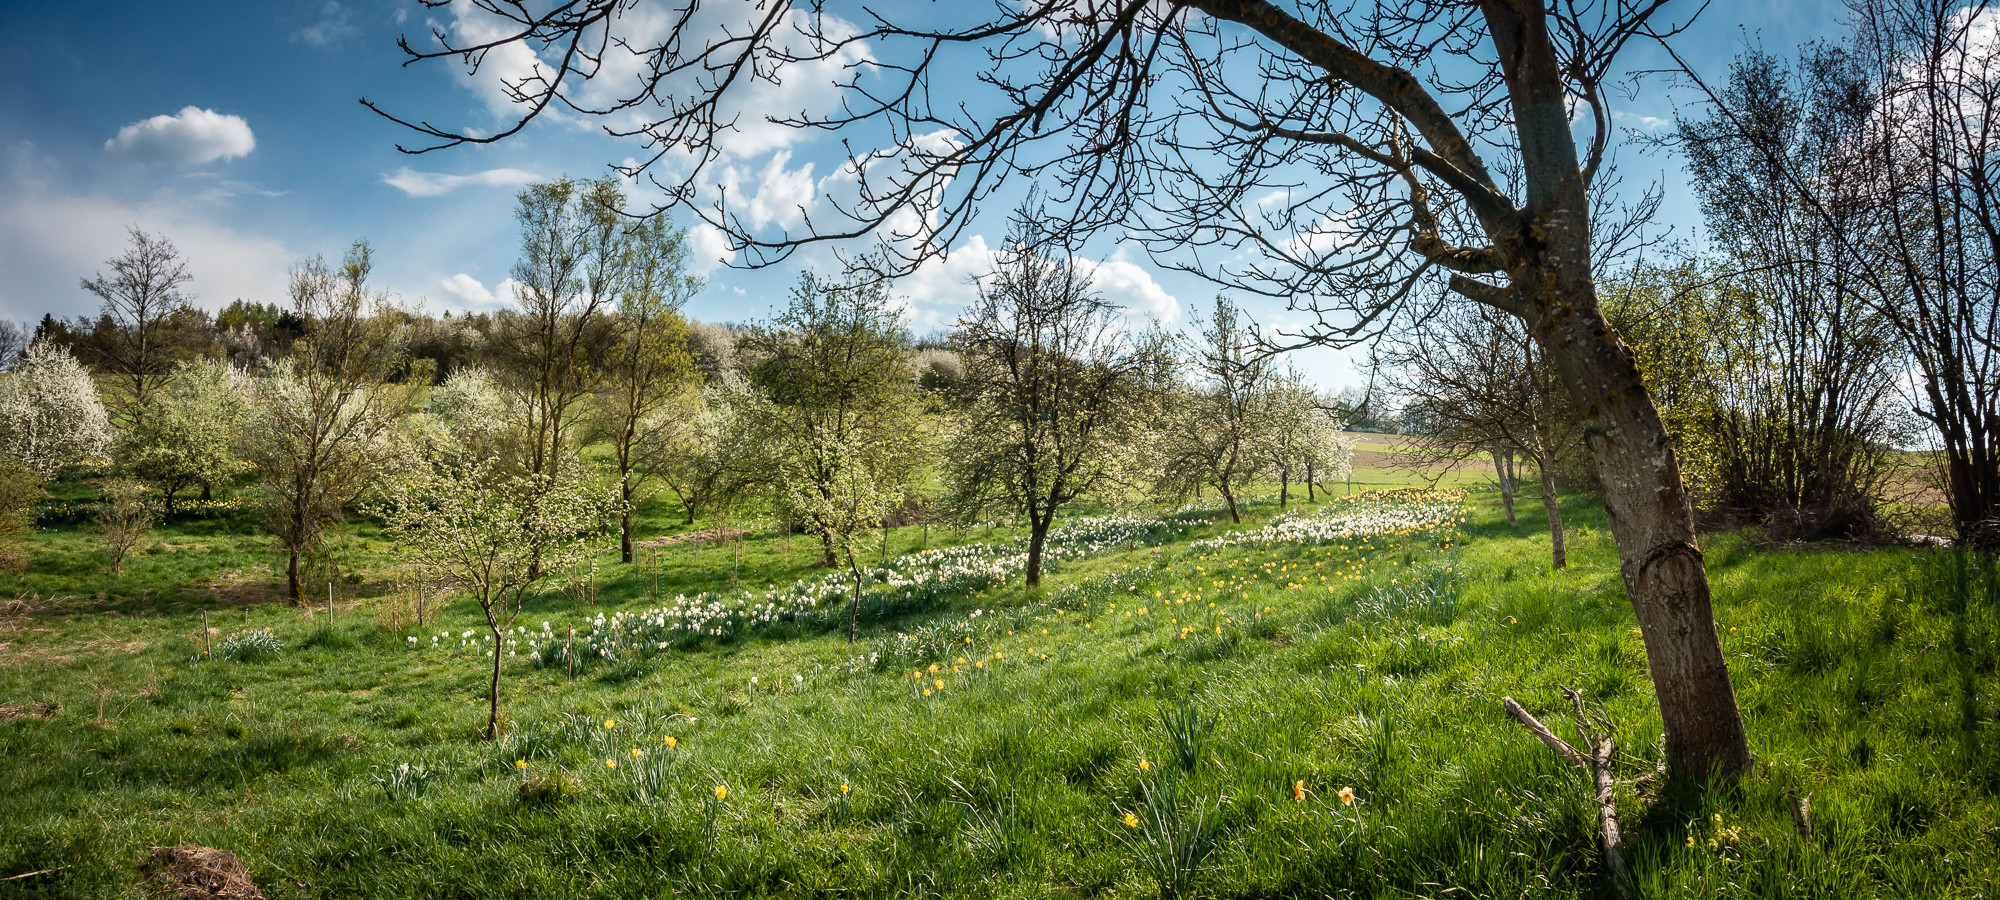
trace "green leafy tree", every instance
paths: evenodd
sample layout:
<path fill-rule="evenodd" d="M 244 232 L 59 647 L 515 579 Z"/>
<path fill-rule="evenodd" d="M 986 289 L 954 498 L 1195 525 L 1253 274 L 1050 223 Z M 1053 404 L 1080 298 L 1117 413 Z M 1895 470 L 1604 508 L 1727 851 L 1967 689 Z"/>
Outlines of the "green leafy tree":
<path fill-rule="evenodd" d="M 577 476 L 553 483 L 539 473 L 523 472 L 492 457 L 481 458 L 468 454 L 446 433 L 404 442 L 395 464 L 389 468 L 373 504 L 390 534 L 405 546 L 426 575 L 456 584 L 480 605 L 492 638 L 487 739 L 498 739 L 501 665 L 508 654 L 504 635 L 520 613 L 523 600 L 552 571 L 563 571 L 589 555 L 591 541 L 602 533 L 597 526 L 613 504 Z"/>
<path fill-rule="evenodd" d="M 835 284 L 807 272 L 792 293 L 790 304 L 766 327 L 750 331 L 742 349 L 755 360 L 748 379 L 756 401 L 739 403 L 735 413 L 758 455 L 744 479 L 767 485 L 783 512 L 821 540 L 823 564 L 838 565 L 855 532 L 881 522 L 880 514 L 871 519 L 877 493 L 859 488 L 864 481 L 893 496 L 918 479 L 928 456 L 920 399 L 910 373 L 907 335 L 881 284 Z"/>
<path fill-rule="evenodd" d="M 166 515 L 172 516 L 179 493 L 199 487 L 201 500 L 212 499 L 218 486 L 224 487 L 244 466 L 237 449 L 237 432 L 251 411 L 246 379 L 222 361 L 192 360 L 179 364 L 154 394 L 149 414 L 136 422 L 118 440 L 118 460 L 126 471 L 159 491 Z"/>
<path fill-rule="evenodd" d="M 633 511 L 652 491 L 655 477 L 667 459 L 650 452 L 664 442 L 653 439 L 656 431 L 681 429 L 685 423 L 678 421 L 698 384 L 682 307 L 701 287 L 704 281 L 685 273 L 688 253 L 684 231 L 671 229 L 663 216 L 627 227 L 620 240 L 622 276 L 602 385 L 595 396 L 598 429 L 608 440 L 624 510 L 620 519 L 621 560 L 633 562 Z"/>

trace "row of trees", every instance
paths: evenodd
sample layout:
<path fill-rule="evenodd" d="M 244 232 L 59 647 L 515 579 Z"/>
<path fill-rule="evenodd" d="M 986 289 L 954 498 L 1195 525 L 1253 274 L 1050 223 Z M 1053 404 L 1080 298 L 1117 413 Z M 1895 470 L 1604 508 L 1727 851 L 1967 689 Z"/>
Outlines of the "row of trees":
<path fill-rule="evenodd" d="M 685 237 L 662 218 L 630 220 L 615 181 L 536 183 L 520 193 L 516 307 L 485 322 L 476 348 L 445 378 L 418 350 L 434 324 L 370 288 L 371 248 L 356 242 L 337 264 L 315 257 L 294 267 L 284 310 L 247 306 L 252 321 L 280 323 L 284 341 L 252 370 L 232 362 L 228 344 L 156 341 L 187 315 L 187 266 L 167 240 L 134 231 L 131 247 L 85 286 L 105 299 L 92 340 L 123 351 L 77 353 L 46 332 L 25 349 L 0 387 L 0 449 L 46 480 L 96 458 L 150 487 L 168 515 L 188 496 L 216 497 L 248 478 L 251 502 L 285 555 L 289 596 L 303 603 L 311 566 L 343 519 L 361 510 L 381 518 L 428 576 L 458 585 L 480 603 L 496 645 L 538 583 L 579 560 L 600 533 L 616 528 L 626 562 L 634 561 L 635 510 L 667 491 L 689 519 L 765 509 L 819 540 L 825 564 L 846 566 L 862 592 L 862 544 L 872 531 L 903 515 L 1025 521 L 1030 534 L 1027 581 L 1039 585 L 1049 532 L 1058 516 L 1086 497 L 1115 507 L 1215 490 L 1234 518 L 1253 479 L 1277 480 L 1286 503 L 1293 485 L 1344 478 L 1351 451 L 1333 401 L 1259 354 L 1256 327 L 1219 299 L 1206 331 L 1185 337 L 1134 328 L 1093 289 L 1086 265 L 1032 249 L 1029 213 L 955 329 L 937 346 L 918 349 L 885 282 L 802 276 L 785 309 L 769 322 L 735 330 L 690 324 L 681 309 L 702 283 L 686 273 Z M 131 518 L 131 491 L 107 486 L 107 516 Z M 497 724 L 499 654 L 495 654 L 491 714 Z"/>

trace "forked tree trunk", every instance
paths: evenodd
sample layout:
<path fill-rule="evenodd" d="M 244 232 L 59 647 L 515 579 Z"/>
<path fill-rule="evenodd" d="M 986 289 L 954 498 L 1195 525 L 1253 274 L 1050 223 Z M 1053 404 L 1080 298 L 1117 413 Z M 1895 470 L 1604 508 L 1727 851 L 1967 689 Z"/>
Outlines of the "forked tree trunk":
<path fill-rule="evenodd" d="M 1228 486 L 1226 477 L 1219 482 L 1218 489 L 1224 498 L 1233 523 L 1241 523 L 1240 511 L 1233 492 Z"/>

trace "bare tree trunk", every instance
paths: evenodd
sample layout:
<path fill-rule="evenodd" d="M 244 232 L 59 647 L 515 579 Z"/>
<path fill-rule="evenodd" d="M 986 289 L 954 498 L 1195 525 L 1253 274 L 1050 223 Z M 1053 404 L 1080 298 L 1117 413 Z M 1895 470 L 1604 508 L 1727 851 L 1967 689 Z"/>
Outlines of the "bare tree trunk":
<path fill-rule="evenodd" d="M 305 601 L 303 591 L 303 581 L 301 569 L 301 554 L 299 548 L 292 547 L 288 549 L 288 562 L 287 571 L 289 592 L 294 606 L 303 606 Z"/>
<path fill-rule="evenodd" d="M 1306 484 L 1308 488 L 1308 500 L 1309 504 L 1315 502 L 1314 464 L 1309 460 L 1306 465 Z"/>
<path fill-rule="evenodd" d="M 1484 0 L 1480 8 L 1488 23 L 1520 137 L 1521 172 L 1525 186 L 1522 222 L 1490 221 L 1509 287 L 1503 291 L 1457 276 L 1452 284 L 1462 292 L 1521 315 L 1576 402 L 1604 490 L 1604 501 L 1621 560 L 1621 572 L 1640 627 L 1666 734 L 1669 776 L 1695 782 L 1712 776 L 1733 781 L 1748 772 L 1752 762 L 1744 725 L 1716 630 L 1705 564 L 1696 540 L 1692 509 L 1669 436 L 1629 350 L 1599 307 L 1592 268 L 1591 204 L 1569 118 L 1566 89 L 1544 8 L 1539 4 Z"/>
<path fill-rule="evenodd" d="M 1747 773 L 1752 763 L 1744 725 L 1715 627 L 1705 563 L 1696 539 L 1692 510 L 1669 437 L 1626 346 L 1600 312 L 1587 266 L 1587 239 L 1579 235 L 1573 261 L 1548 259 L 1534 276 L 1522 272 L 1514 284 L 1559 283 L 1559 288 L 1530 298 L 1531 327 L 1549 355 L 1583 415 L 1588 444 L 1604 487 L 1604 502 L 1619 551 L 1622 575 L 1646 646 L 1648 661 L 1666 732 L 1666 753 L 1672 778 L 1698 781 L 1713 776 L 1732 781 Z"/>
<path fill-rule="evenodd" d="M 1281 471 L 1281 488 L 1280 497 L 1281 511 L 1286 510 L 1288 505 L 1289 471 Z"/>
<path fill-rule="evenodd" d="M 502 655 L 501 648 L 501 628 L 490 607 L 486 610 L 489 629 L 493 639 L 492 654 L 493 661 L 489 687 L 489 720 L 486 731 L 486 738 L 490 741 L 498 739 L 497 722 L 498 694 Z"/>
<path fill-rule="evenodd" d="M 633 530 L 633 519 L 631 511 L 632 490 L 628 474 L 621 481 L 621 494 L 624 502 L 621 512 L 621 558 L 623 563 L 630 564 L 634 562 Z"/>
<path fill-rule="evenodd" d="M 1223 479 L 1218 485 L 1218 489 L 1224 498 L 1233 523 L 1241 523 L 1240 511 L 1233 492 L 1228 487 L 1227 480 Z"/>
<path fill-rule="evenodd" d="M 1496 447 L 1492 452 L 1492 456 L 1500 489 L 1508 525 L 1512 528 L 1518 526 L 1515 508 L 1515 501 L 1513 485 L 1503 458 L 1503 450 Z"/>
<path fill-rule="evenodd" d="M 1551 540 L 1552 567 L 1559 570 L 1566 568 L 1566 552 L 1563 523 L 1559 507 L 1559 499 L 1549 459 L 1538 459 L 1537 463 L 1540 474 L 1542 499 L 1550 530 Z"/>
<path fill-rule="evenodd" d="M 1040 586 L 1041 576 L 1041 563 L 1050 525 L 1049 521 L 1041 517 L 1032 517 L 1030 521 L 1031 532 L 1025 571 L 1025 582 L 1027 587 L 1034 588 Z"/>

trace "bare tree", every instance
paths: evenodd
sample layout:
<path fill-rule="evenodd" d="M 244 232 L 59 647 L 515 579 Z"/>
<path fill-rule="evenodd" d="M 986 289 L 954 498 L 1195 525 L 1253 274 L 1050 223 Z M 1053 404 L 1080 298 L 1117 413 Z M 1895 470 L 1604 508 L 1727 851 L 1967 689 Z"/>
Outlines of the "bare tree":
<path fill-rule="evenodd" d="M 1260 338 L 1233 303 L 1218 296 L 1209 322 L 1198 338 L 1186 342 L 1186 352 L 1199 381 L 1171 393 L 1162 440 L 1162 462 L 1159 490 L 1172 494 L 1186 494 L 1204 485 L 1217 488 L 1234 523 L 1242 521 L 1238 493 L 1263 471 L 1263 442 L 1268 438 L 1270 419 L 1265 408 L 1273 362 L 1261 352 Z"/>
<path fill-rule="evenodd" d="M 1157 250 L 1161 259 L 1231 287 L 1293 302 L 1317 321 L 1300 339 L 1335 344 L 1378 334 L 1415 298 L 1439 286 L 1524 318 L 1579 408 L 1602 482 L 1626 586 L 1645 639 L 1675 776 L 1735 778 L 1749 769 L 1749 747 L 1713 621 L 1708 581 L 1672 444 L 1628 351 L 1599 309 L 1593 271 L 1632 231 L 1596 207 L 1613 129 L 1605 83 L 1632 38 L 1667 38 L 1675 28 L 1654 19 L 1664 0 L 1550 4 L 1495 0 L 1348 6 L 1324 0 L 1285 9 L 1264 0 L 1034 0 L 904 14 L 862 10 L 859 23 L 787 1 L 747 7 L 668 0 L 644 28 L 621 14 L 630 0 L 580 0 L 540 12 L 517 0 L 463 0 L 494 36 L 463 44 L 440 32 L 423 48 L 403 43 L 413 60 L 455 59 L 477 67 L 497 46 L 547 51 L 541 66 L 504 84 L 523 115 L 497 129 L 469 133 L 398 118 L 426 139 L 413 152 L 506 139 L 551 107 L 570 115 L 616 116 L 613 131 L 643 141 L 647 153 L 624 171 L 660 182 L 671 202 L 697 209 L 755 264 L 783 258 L 804 243 L 874 236 L 878 269 L 904 272 L 944 251 L 969 225 L 980 200 L 1017 175 L 1053 181 L 1052 239 L 1119 230 Z M 765 232 L 738 198 L 701 189 L 724 163 L 746 93 L 810 63 L 840 67 L 840 101 L 821 111 L 762 111 L 769 125 L 836 132 L 862 148 L 832 196 L 797 231 Z M 946 68 L 973 73 L 979 90 L 932 94 Z"/>
<path fill-rule="evenodd" d="M 112 393 L 112 406 L 130 423 L 142 418 L 156 388 L 167 378 L 172 360 L 161 332 L 171 315 L 188 307 L 191 299 L 184 289 L 192 279 L 186 262 L 166 236 L 152 236 L 136 228 L 129 229 L 130 246 L 123 254 L 106 262 L 112 272 L 81 281 L 82 288 L 102 299 L 101 313 L 114 327 L 93 342 L 93 355 L 119 388 Z"/>
<path fill-rule="evenodd" d="M 367 293 L 372 254 L 366 242 L 356 241 L 335 271 L 317 256 L 293 269 L 290 288 L 292 313 L 305 325 L 304 335 L 270 376 L 256 381 L 252 414 L 242 436 L 243 453 L 262 478 L 260 502 L 267 525 L 286 551 L 288 591 L 295 605 L 305 603 L 302 561 L 319 548 L 327 530 L 343 519 L 346 507 L 370 487 L 383 462 L 385 432 L 412 407 L 416 390 L 429 382 L 428 371 L 410 372 L 384 317 L 375 315 L 382 299 Z"/>
<path fill-rule="evenodd" d="M 1442 314 L 1388 347 L 1380 359 L 1389 369 L 1390 388 L 1404 398 L 1406 419 L 1424 439 L 1411 458 L 1427 463 L 1439 460 L 1456 461 L 1493 454 L 1512 525 L 1512 475 L 1508 458 L 1516 452 L 1534 463 L 1540 475 L 1541 495 L 1550 530 L 1552 566 L 1566 568 L 1566 548 L 1555 473 L 1559 457 L 1579 443 L 1581 430 L 1539 348 L 1514 316 L 1473 306 Z"/>
<path fill-rule="evenodd" d="M 969 402 L 966 418 L 946 456 L 947 503 L 962 515 L 977 516 L 996 511 L 1027 517 L 1029 540 L 1025 576 L 1029 587 L 1039 586 L 1048 533 L 1061 510 L 1116 477 L 1119 457 L 1150 417 L 1159 352 L 1146 340 L 1126 336 L 1120 309 L 1095 293 L 1088 269 L 1071 258 L 1044 255 L 1034 237 L 1036 215 L 1026 206 L 1015 218 L 1014 233 L 951 338 L 964 369 L 957 388 Z"/>
<path fill-rule="evenodd" d="M 0 371 L 12 371 L 19 356 L 30 343 L 33 332 L 23 323 L 12 319 L 0 318 Z"/>
<path fill-rule="evenodd" d="M 1894 333 L 1914 374 L 1914 407 L 1943 451 L 1946 492 L 1959 538 L 1966 543 L 2000 547 L 2000 345 L 1994 340 L 2000 321 L 2000 156 L 1996 152 L 1994 103 L 2000 102 L 2000 50 L 1982 35 L 1983 18 L 1948 0 L 1860 0 L 1853 5 L 1855 33 L 1847 45 L 1807 47 L 1794 66 L 1762 53 L 1740 58 L 1727 85 L 1713 88 L 1695 78 L 1711 103 L 1706 117 L 1682 125 L 1680 140 L 1692 159 L 1714 171 L 1711 203 L 1766 253 L 1775 272 L 1798 272 L 1811 286 L 1838 290 L 1834 303 L 1860 301 Z"/>

